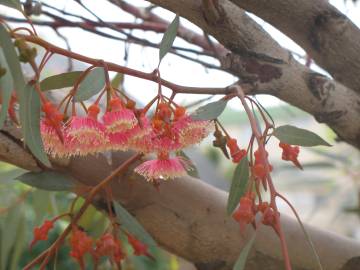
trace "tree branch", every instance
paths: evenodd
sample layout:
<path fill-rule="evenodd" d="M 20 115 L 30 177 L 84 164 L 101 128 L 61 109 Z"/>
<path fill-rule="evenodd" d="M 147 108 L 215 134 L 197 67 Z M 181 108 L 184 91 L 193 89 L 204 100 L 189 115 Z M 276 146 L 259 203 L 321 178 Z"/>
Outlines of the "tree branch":
<path fill-rule="evenodd" d="M 224 68 L 231 73 L 239 77 L 241 83 L 247 85 L 248 94 L 269 94 L 277 97 L 313 115 L 319 122 L 328 124 L 337 134 L 339 139 L 351 144 L 360 149 L 360 112 L 360 96 L 343 85 L 323 76 L 300 64 L 292 58 L 291 53 L 283 48 L 271 38 L 271 36 L 267 33 L 242 10 L 228 1 L 218 1 L 217 12 L 222 12 L 219 21 L 211 21 L 203 16 L 205 11 L 201 0 L 151 0 L 151 2 L 177 13 L 194 23 L 216 38 L 219 42 L 233 52 L 221 60 Z"/>
<path fill-rule="evenodd" d="M 119 178 L 114 179 L 111 183 L 114 198 L 125 206 L 145 227 L 149 231 L 159 244 L 168 250 L 195 263 L 198 269 L 230 270 L 252 231 L 250 227 L 242 236 L 238 225 L 232 218 L 226 216 L 226 206 L 227 194 L 197 179 L 187 177 L 161 183 L 159 191 L 139 176 L 131 173 L 131 167 L 129 172 Z M 360 244 L 348 239 L 310 227 L 307 227 L 325 269 L 330 270 L 354 270 L 360 268 Z M 55 168 L 69 173 L 80 182 L 88 186 L 94 186 L 129 157 L 132 153 L 113 153 L 111 166 L 103 155 L 75 158 L 66 162 L 53 160 L 53 164 Z M 277 270 L 282 268 L 282 258 L 279 246 L 279 240 L 272 230 L 264 226 L 258 231 L 255 244 L 248 261 L 246 270 Z M 316 269 L 316 261 L 310 260 L 312 256 L 299 226 L 294 219 L 282 216 L 282 221 L 287 241 L 291 244 L 289 250 L 294 270 L 311 270 Z M 18 155 L 17 165 L 28 168 L 27 162 Z M 0 158 L 4 157 L 3 151 L 0 146 Z M 5 135 L 0 133 L 0 143 Z"/>
<path fill-rule="evenodd" d="M 306 50 L 306 51 L 316 63 L 326 70 L 337 80 L 360 94 L 360 29 L 355 25 L 343 14 L 327 1 L 321 0 L 310 0 L 306 1 L 300 0 L 276 0 L 272 1 L 262 0 L 230 0 L 234 3 L 245 10 L 253 13 L 268 22 L 288 36 Z"/>

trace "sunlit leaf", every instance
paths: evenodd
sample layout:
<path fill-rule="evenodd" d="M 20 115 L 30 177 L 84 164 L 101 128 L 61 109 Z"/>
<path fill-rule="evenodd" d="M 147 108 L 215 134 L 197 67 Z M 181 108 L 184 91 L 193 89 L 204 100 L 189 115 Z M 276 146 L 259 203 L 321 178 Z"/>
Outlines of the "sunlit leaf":
<path fill-rule="evenodd" d="M 41 81 L 40 85 L 42 91 L 46 91 L 55 89 L 59 89 L 73 86 L 82 73 L 81 71 L 74 71 L 70 72 L 64 73 L 48 77 Z"/>
<path fill-rule="evenodd" d="M 25 144 L 27 145 L 36 158 L 42 162 L 42 163 L 50 168 L 51 164 L 46 154 L 45 154 L 40 132 L 40 107 L 41 107 L 39 94 L 35 91 L 34 86 L 26 85 L 24 93 L 24 98 L 21 103 L 23 104 L 20 108 L 20 117 L 22 120 L 22 130 L 24 137 Z"/>
<path fill-rule="evenodd" d="M 75 180 L 70 176 L 64 173 L 57 172 L 53 171 L 44 171 L 42 172 L 29 172 L 21 175 L 14 179 L 21 181 L 21 182 L 30 186 L 49 191 L 73 191 L 75 188 Z"/>
<path fill-rule="evenodd" d="M 118 203 L 114 201 L 114 205 L 117 218 L 122 227 L 132 234 L 142 242 L 148 245 L 149 246 L 156 246 L 156 242 L 153 239 L 146 231 L 138 221 L 123 207 Z"/>
<path fill-rule="evenodd" d="M 217 101 L 209 103 L 205 105 L 200 107 L 192 114 L 191 115 L 192 119 L 197 120 L 211 120 L 215 119 L 221 115 L 221 114 L 224 110 L 227 104 L 227 100 L 222 99 Z"/>
<path fill-rule="evenodd" d="M 1 77 L 0 78 L 0 85 L 1 101 L 0 124 L 0 129 L 2 128 L 5 120 L 7 116 L 7 113 L 11 97 L 11 93 L 14 87 L 13 82 L 9 68 L 5 59 L 5 57 L 3 52 L 0 48 L 0 67 L 6 69 L 6 73 Z"/>
<path fill-rule="evenodd" d="M 14 8 L 20 11 L 21 13 L 22 9 L 21 4 L 19 0 L 1 0 L 0 3 L 0 5 L 4 5 L 11 8 Z"/>
<path fill-rule="evenodd" d="M 20 104 L 20 108 L 22 106 L 21 101 L 22 103 L 25 85 L 25 81 L 20 64 L 17 53 L 16 52 L 13 43 L 9 34 L 2 24 L 0 24 L 0 44 L 4 53 L 4 55 L 12 77 L 15 90 L 19 99 Z"/>
<path fill-rule="evenodd" d="M 176 37 L 179 25 L 179 17 L 177 14 L 176 16 L 169 26 L 165 33 L 164 34 L 159 47 L 159 63 L 160 63 L 164 56 L 169 52 Z"/>
<path fill-rule="evenodd" d="M 80 101 L 84 101 L 88 99 L 99 92 L 99 91 L 103 89 L 105 84 L 105 76 L 104 69 L 102 68 L 94 68 L 88 73 L 84 79 L 80 84 L 79 87 L 76 92 L 75 97 L 75 101 L 79 102 Z"/>
<path fill-rule="evenodd" d="M 233 177 L 229 193 L 227 205 L 227 214 L 230 215 L 232 214 L 238 204 L 241 197 L 245 194 L 248 181 L 249 177 L 249 163 L 247 158 L 245 155 L 245 157 L 241 159 L 240 163 L 236 166 Z"/>
<path fill-rule="evenodd" d="M 120 73 L 117 73 L 113 79 L 111 81 L 111 86 L 114 88 L 121 88 L 122 85 L 124 80 L 124 74 Z"/>
<path fill-rule="evenodd" d="M 234 266 L 233 270 L 241 270 L 245 269 L 245 267 L 248 255 L 254 243 L 256 237 L 256 233 L 254 233 L 250 240 L 249 240 L 243 248 Z"/>
<path fill-rule="evenodd" d="M 278 138 L 281 142 L 287 143 L 292 145 L 307 146 L 319 146 L 317 145 L 331 146 L 331 145 L 321 138 L 321 137 L 314 133 L 310 131 L 292 126 L 290 125 L 285 125 L 276 128 L 273 133 L 274 136 Z"/>

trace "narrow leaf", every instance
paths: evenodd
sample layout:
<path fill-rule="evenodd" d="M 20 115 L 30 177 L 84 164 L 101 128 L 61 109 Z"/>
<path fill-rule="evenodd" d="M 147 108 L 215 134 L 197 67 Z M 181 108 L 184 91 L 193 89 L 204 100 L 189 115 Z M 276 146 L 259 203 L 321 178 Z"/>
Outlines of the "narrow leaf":
<path fill-rule="evenodd" d="M 134 235 L 142 242 L 148 245 L 149 246 L 156 246 L 156 242 L 153 239 L 146 231 L 138 221 L 123 207 L 118 203 L 114 201 L 114 205 L 117 219 L 119 223 L 130 233 Z"/>
<path fill-rule="evenodd" d="M 21 107 L 20 108 L 20 117 L 22 120 L 22 130 L 24 137 L 25 144 L 27 145 L 36 158 L 42 162 L 45 166 L 51 167 L 50 161 L 45 153 L 41 137 L 40 130 L 40 98 L 33 86 L 27 85 L 24 92 L 24 98 L 20 100 Z"/>
<path fill-rule="evenodd" d="M 254 243 L 256 237 L 256 233 L 254 233 L 252 237 L 246 244 L 243 248 L 234 266 L 233 270 L 241 270 L 245 269 L 245 267 L 248 255 Z"/>
<path fill-rule="evenodd" d="M 164 34 L 159 47 L 159 64 L 165 55 L 169 52 L 176 37 L 179 25 L 179 17 L 177 14 L 176 16 L 169 26 L 165 33 Z"/>
<path fill-rule="evenodd" d="M 99 92 L 101 90 L 102 90 L 105 84 L 105 76 L 104 69 L 102 68 L 94 68 L 94 69 L 90 71 L 82 82 L 81 82 L 79 87 L 75 95 L 75 101 L 79 102 L 80 101 L 84 101 L 88 99 Z"/>
<path fill-rule="evenodd" d="M 56 75 L 48 77 L 41 81 L 40 85 L 42 91 L 46 91 L 55 89 L 59 89 L 73 86 L 82 73 L 82 71 L 72 71 L 74 72 L 69 72 Z"/>
<path fill-rule="evenodd" d="M 124 78 L 124 74 L 120 73 L 117 73 L 115 77 L 111 80 L 111 86 L 114 88 L 121 88 L 121 87 L 123 84 Z"/>
<path fill-rule="evenodd" d="M 236 166 L 233 177 L 229 193 L 227 205 L 227 214 L 230 215 L 232 214 L 238 204 L 241 197 L 245 194 L 248 181 L 249 177 L 249 163 L 247 158 L 245 155 L 245 157 L 241 159 L 240 163 Z"/>
<path fill-rule="evenodd" d="M 19 0 L 1 0 L 0 3 L 0 5 L 4 5 L 11 8 L 14 8 L 20 11 L 21 13 L 22 11 L 21 4 Z"/>
<path fill-rule="evenodd" d="M 5 120 L 7 116 L 7 113 L 11 97 L 11 93 L 14 87 L 13 86 L 13 82 L 9 68 L 5 59 L 5 58 L 4 54 L 2 50 L 0 50 L 0 67 L 6 69 L 6 73 L 1 77 L 0 78 L 0 91 L 2 104 L 1 102 L 0 123 L 0 129 L 2 128 Z"/>
<path fill-rule="evenodd" d="M 53 171 L 45 171 L 41 172 L 29 172 L 21 175 L 14 179 L 20 181 L 25 184 L 36 188 L 45 190 L 50 191 L 73 191 L 75 187 L 75 180 L 70 176 L 64 173 L 57 172 Z"/>
<path fill-rule="evenodd" d="M 0 45 L 2 48 L 8 66 L 13 80 L 15 90 L 19 99 L 21 99 L 23 96 L 25 85 L 25 81 L 20 64 L 18 57 L 13 44 L 11 38 L 9 34 L 2 24 L 0 24 Z M 22 121 L 21 117 L 20 116 L 20 121 Z M 22 104 L 20 102 L 20 108 Z"/>
<path fill-rule="evenodd" d="M 193 120 L 211 120 L 215 119 L 221 115 L 221 114 L 224 110 L 227 104 L 227 100 L 222 99 L 215 102 L 212 102 L 198 108 L 191 116 Z"/>
<path fill-rule="evenodd" d="M 292 126 L 290 125 L 285 125 L 276 128 L 273 133 L 275 137 L 276 137 L 282 142 L 287 143 L 292 145 L 307 146 L 319 146 L 317 145 L 331 146 L 331 145 L 321 138 L 321 137 L 314 133 L 310 131 Z"/>

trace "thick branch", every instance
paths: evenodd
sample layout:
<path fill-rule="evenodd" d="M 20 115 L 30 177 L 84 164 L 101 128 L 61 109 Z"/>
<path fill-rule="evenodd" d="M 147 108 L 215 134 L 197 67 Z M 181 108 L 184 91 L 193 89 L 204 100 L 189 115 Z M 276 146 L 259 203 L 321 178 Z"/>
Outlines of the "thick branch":
<path fill-rule="evenodd" d="M 293 105 L 310 113 L 320 122 L 328 124 L 338 135 L 340 139 L 360 148 L 360 112 L 360 97 L 353 91 L 336 82 L 316 73 L 295 61 L 289 52 L 280 46 L 256 23 L 239 8 L 228 1 L 220 1 L 216 10 L 204 10 L 201 0 L 151 0 L 151 2 L 180 14 L 214 36 L 222 44 L 234 52 L 222 60 L 223 66 L 226 70 L 239 77 L 241 82 L 251 86 L 252 94 L 263 93 L 273 95 Z M 217 16 L 202 16 L 210 12 L 219 13 L 218 20 L 214 21 L 208 19 Z"/>
<path fill-rule="evenodd" d="M 268 22 L 287 35 L 306 50 L 309 54 L 319 65 L 325 69 L 337 80 L 360 94 L 360 30 L 347 17 L 325 0 L 275 0 L 271 1 L 263 0 L 230 0 L 235 4 L 244 9 L 255 14 Z"/>
<path fill-rule="evenodd" d="M 162 247 L 195 263 L 199 269 L 204 269 L 230 270 L 240 251 L 253 232 L 250 228 L 245 235 L 241 234 L 237 223 L 231 218 L 226 216 L 226 206 L 227 194 L 196 179 L 188 177 L 162 183 L 159 191 L 140 177 L 129 172 L 122 177 L 112 180 L 111 187 L 115 198 L 134 214 L 159 243 Z M 318 251 L 325 270 L 354 270 L 360 268 L 360 244 L 336 235 L 308 227 L 309 232 Z M 72 174 L 79 182 L 88 186 L 94 186 L 106 177 L 132 154 L 113 153 L 111 166 L 103 155 L 78 158 L 64 162 L 64 160 L 53 160 L 54 167 Z M 251 254 L 246 270 L 275 269 L 282 269 L 282 259 L 277 236 L 272 230 L 264 226 L 258 231 L 255 247 Z M 287 241 L 290 243 L 289 248 L 294 270 L 316 269 L 316 265 L 297 222 L 285 216 L 281 216 Z M 6 128 L 7 135 L 0 133 L 0 159 L 7 161 L 29 170 L 38 171 L 39 169 L 30 154 L 18 144 L 19 131 L 9 124 Z M 11 159 L 7 158 L 8 153 L 3 144 L 7 144 L 14 150 L 11 154 Z"/>
<path fill-rule="evenodd" d="M 114 179 L 111 185 L 114 197 L 126 207 L 145 227 L 153 236 L 159 244 L 168 250 L 185 258 L 195 263 L 198 269 L 230 270 L 244 245 L 253 231 L 250 227 L 243 236 L 240 232 L 238 224 L 230 217 L 226 216 L 226 206 L 227 194 L 197 179 L 186 177 L 162 183 L 159 192 L 151 185 L 136 175 L 129 173 L 120 178 Z M 320 256 L 325 270 L 354 270 L 360 268 L 360 244 L 342 237 L 310 227 L 307 227 Z M 84 158 L 71 160 L 62 170 L 66 170 L 85 185 L 95 185 L 125 160 L 125 154 L 118 153 L 113 155 L 112 165 L 110 165 L 105 157 L 100 157 L 89 156 Z M 271 229 L 264 226 L 257 232 L 256 242 L 247 264 L 246 270 L 281 269 L 283 264 L 277 236 Z M 309 270 L 316 269 L 316 264 L 298 224 L 292 219 L 282 215 L 282 220 L 286 238 L 289 243 L 289 250 L 294 270 Z"/>

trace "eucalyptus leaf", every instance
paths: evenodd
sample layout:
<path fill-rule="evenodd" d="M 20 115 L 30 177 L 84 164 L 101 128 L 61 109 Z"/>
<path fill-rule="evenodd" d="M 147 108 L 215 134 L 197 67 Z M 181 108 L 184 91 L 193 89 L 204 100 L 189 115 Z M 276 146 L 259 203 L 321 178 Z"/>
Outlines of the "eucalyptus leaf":
<path fill-rule="evenodd" d="M 222 99 L 217 101 L 209 103 L 205 105 L 200 107 L 192 114 L 191 113 L 191 118 L 194 120 L 211 120 L 215 119 L 220 116 L 226 107 L 227 103 L 227 100 Z"/>
<path fill-rule="evenodd" d="M 114 88 L 121 88 L 122 84 L 123 86 L 124 78 L 124 74 L 121 73 L 117 73 L 113 79 L 111 81 L 111 86 Z"/>
<path fill-rule="evenodd" d="M 40 189 L 50 191 L 73 191 L 75 188 L 75 181 L 71 176 L 64 173 L 57 172 L 53 171 L 44 171 L 40 172 L 29 172 L 21 175 L 14 179 L 28 185 Z"/>
<path fill-rule="evenodd" d="M 40 86 L 42 91 L 46 91 L 55 89 L 59 89 L 73 86 L 82 73 L 82 71 L 71 71 L 73 72 L 68 72 L 48 77 L 41 81 Z"/>
<path fill-rule="evenodd" d="M 8 66 L 13 80 L 14 87 L 18 97 L 19 101 L 21 107 L 24 100 L 24 89 L 26 84 L 17 54 L 10 36 L 4 26 L 0 23 L 0 46 L 1 46 Z M 23 120 L 20 114 L 20 121 L 24 121 Z"/>
<path fill-rule="evenodd" d="M 40 107 L 41 107 L 39 94 L 35 90 L 34 86 L 30 85 L 26 85 L 24 93 L 24 97 L 22 100 L 22 105 L 20 108 L 20 118 L 24 120 L 22 120 L 22 130 L 24 137 L 25 144 L 27 145 L 36 158 L 42 162 L 45 166 L 51 167 L 51 164 L 46 154 L 45 154 L 40 132 Z"/>
<path fill-rule="evenodd" d="M 21 4 L 19 0 L 1 0 L 0 3 L 0 5 L 4 5 L 11 8 L 14 8 L 20 11 L 21 13 L 22 11 L 22 9 Z"/>
<path fill-rule="evenodd" d="M 164 34 L 159 47 L 159 65 L 163 58 L 171 49 L 174 41 L 176 37 L 179 25 L 179 15 L 176 15 L 174 19 L 171 23 L 168 28 Z"/>
<path fill-rule="evenodd" d="M 321 137 L 314 133 L 305 129 L 298 128 L 294 126 L 289 125 L 285 125 L 276 128 L 273 133 L 274 136 L 278 138 L 281 142 L 293 145 L 306 146 L 319 146 L 317 145 L 331 146 L 331 145 L 321 138 Z"/>
<path fill-rule="evenodd" d="M 9 104 L 11 97 L 11 93 L 14 87 L 13 82 L 10 71 L 5 58 L 3 51 L 0 49 L 0 67 L 6 69 L 6 73 L 1 77 L 0 78 L 0 89 L 2 104 L 1 102 L 0 123 L 0 129 L 2 128 L 6 118 L 9 106 Z"/>
<path fill-rule="evenodd" d="M 138 221 L 123 207 L 118 203 L 114 202 L 115 211 L 118 221 L 121 225 L 124 228 L 142 242 L 149 246 L 154 247 L 156 246 L 156 242 L 153 239 L 146 231 Z"/>
<path fill-rule="evenodd" d="M 256 238 L 256 233 L 254 233 L 250 240 L 249 240 L 243 248 L 234 266 L 233 270 L 241 270 L 245 269 L 245 267 L 248 255 L 253 245 Z"/>
<path fill-rule="evenodd" d="M 103 68 L 98 67 L 91 70 L 80 84 L 78 88 L 74 97 L 76 102 L 84 101 L 88 99 L 96 94 L 101 90 L 104 88 L 105 82 L 105 72 Z"/>
<path fill-rule="evenodd" d="M 232 214 L 238 204 L 241 197 L 245 194 L 248 181 L 249 177 L 249 163 L 247 158 L 245 155 L 245 157 L 241 159 L 240 163 L 236 166 L 233 177 L 229 193 L 227 205 L 227 214 L 230 215 Z"/>

